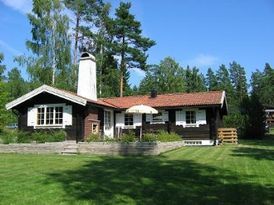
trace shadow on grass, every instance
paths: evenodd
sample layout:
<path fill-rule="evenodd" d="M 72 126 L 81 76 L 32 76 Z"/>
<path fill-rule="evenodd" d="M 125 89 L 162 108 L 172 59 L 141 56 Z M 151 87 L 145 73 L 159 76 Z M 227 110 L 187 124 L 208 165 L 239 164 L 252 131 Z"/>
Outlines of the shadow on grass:
<path fill-rule="evenodd" d="M 232 156 L 243 156 L 253 158 L 257 160 L 269 160 L 273 161 L 274 159 L 274 146 L 273 149 L 262 148 L 250 147 L 238 147 L 238 148 L 233 150 L 233 152 Z"/>
<path fill-rule="evenodd" d="M 268 187 L 257 184 L 243 183 L 244 179 L 231 172 L 200 164 L 187 160 L 170 160 L 163 156 L 159 157 L 101 157 L 97 160 L 91 160 L 85 165 L 76 170 L 72 170 L 61 172 L 49 173 L 47 183 L 56 182 L 61 184 L 66 194 L 63 199 L 70 204 L 76 201 L 88 202 L 96 204 L 196 204 L 269 204 L 274 203 L 274 187 Z"/>
<path fill-rule="evenodd" d="M 238 140 L 240 141 L 239 144 L 248 145 L 263 146 L 269 146 L 274 148 L 274 135 L 266 135 L 264 138 L 260 139 L 248 139 L 250 140 L 243 139 Z"/>

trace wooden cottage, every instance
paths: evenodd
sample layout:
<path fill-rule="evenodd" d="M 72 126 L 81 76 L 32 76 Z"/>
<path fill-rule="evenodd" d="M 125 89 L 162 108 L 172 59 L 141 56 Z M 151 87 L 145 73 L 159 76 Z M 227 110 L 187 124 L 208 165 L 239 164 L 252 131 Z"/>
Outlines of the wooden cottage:
<path fill-rule="evenodd" d="M 44 129 L 64 129 L 67 133 L 67 140 L 84 141 L 86 137 L 92 133 L 99 133 L 105 136 L 112 138 L 127 130 L 132 130 L 137 131 L 142 126 L 144 132 L 149 132 L 157 130 L 164 130 L 179 133 L 186 141 L 207 145 L 214 144 L 217 133 L 217 128 L 221 126 L 223 115 L 227 115 L 227 109 L 226 96 L 224 91 L 220 91 L 189 93 L 177 93 L 157 95 L 154 91 L 150 95 L 107 98 L 97 98 L 96 77 L 96 66 L 95 59 L 90 53 L 84 53 L 81 57 L 79 65 L 78 84 L 77 93 L 61 90 L 50 86 L 44 85 L 7 104 L 6 109 L 12 109 L 18 116 L 18 126 L 20 130 L 29 131 Z M 158 114 L 128 114 L 124 112 L 129 107 L 141 104 L 148 105 L 158 110 Z"/>

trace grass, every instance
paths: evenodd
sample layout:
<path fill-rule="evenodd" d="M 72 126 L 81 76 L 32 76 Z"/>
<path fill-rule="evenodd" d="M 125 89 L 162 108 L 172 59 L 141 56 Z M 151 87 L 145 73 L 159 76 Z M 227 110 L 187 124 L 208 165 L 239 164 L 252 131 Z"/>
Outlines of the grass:
<path fill-rule="evenodd" d="M 235 145 L 215 147 L 186 147 L 166 153 L 156 157 L 113 157 L 80 155 L 76 156 L 0 154 L 0 204 L 80 204 L 182 204 L 246 204 L 250 205 L 267 204 L 274 204 L 274 140 L 270 138 L 266 140 L 254 141 L 242 141 L 240 145 Z"/>

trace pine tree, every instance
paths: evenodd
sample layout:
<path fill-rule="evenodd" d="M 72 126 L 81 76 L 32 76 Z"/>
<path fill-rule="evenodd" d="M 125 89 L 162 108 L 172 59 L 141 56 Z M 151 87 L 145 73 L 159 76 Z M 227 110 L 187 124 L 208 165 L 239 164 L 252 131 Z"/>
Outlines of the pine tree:
<path fill-rule="evenodd" d="M 123 95 L 124 89 L 124 75 L 126 74 L 126 70 L 130 68 L 138 68 L 144 70 L 146 69 L 146 61 L 148 56 L 146 52 L 151 46 L 155 45 L 155 42 L 149 39 L 142 36 L 141 23 L 134 19 L 136 18 L 130 13 L 131 3 L 127 3 L 121 2 L 119 6 L 116 10 L 115 17 L 113 24 L 113 36 L 115 37 L 114 42 L 114 51 L 116 55 L 120 57 L 120 64 L 119 68 L 120 72 L 120 97 L 124 96 Z"/>
<path fill-rule="evenodd" d="M 195 92 L 206 91 L 205 79 L 203 75 L 200 72 L 199 74 L 199 69 L 196 67 L 191 68 L 188 66 L 187 65 L 184 76 L 184 80 L 186 84 L 186 92 Z"/>
<path fill-rule="evenodd" d="M 207 88 L 209 91 L 218 90 L 218 85 L 217 78 L 214 72 L 211 68 L 208 68 L 206 76 L 206 84 Z"/>
<path fill-rule="evenodd" d="M 261 103 L 265 105 L 274 105 L 274 69 L 267 63 L 266 62 L 265 67 L 263 72 L 261 72 L 258 70 L 256 70 L 253 74 L 252 72 L 251 81 L 252 92 L 257 94 L 256 95 L 259 97 Z"/>
<path fill-rule="evenodd" d="M 230 77 L 232 84 L 234 92 L 234 95 L 237 96 L 238 101 L 239 105 L 243 98 L 247 96 L 247 81 L 245 73 L 245 69 L 239 64 L 234 61 L 231 64 L 230 62 L 230 67 L 229 71 L 230 73 Z"/>
<path fill-rule="evenodd" d="M 236 96 L 234 95 L 233 88 L 230 78 L 229 72 L 225 65 L 223 64 L 222 64 L 217 71 L 216 75 L 218 84 L 218 90 L 222 90 L 226 91 L 227 98 L 229 110 L 231 113 L 238 112 L 239 110 L 239 108 L 237 102 Z"/>
<path fill-rule="evenodd" d="M 185 89 L 184 78 L 183 73 L 183 69 L 175 60 L 170 57 L 166 57 L 165 59 L 161 61 L 159 65 L 151 65 L 146 73 L 146 77 L 141 81 L 139 90 L 142 94 L 146 94 L 150 92 L 150 91 L 154 89 L 158 91 L 160 93 L 164 93 L 183 92 Z"/>

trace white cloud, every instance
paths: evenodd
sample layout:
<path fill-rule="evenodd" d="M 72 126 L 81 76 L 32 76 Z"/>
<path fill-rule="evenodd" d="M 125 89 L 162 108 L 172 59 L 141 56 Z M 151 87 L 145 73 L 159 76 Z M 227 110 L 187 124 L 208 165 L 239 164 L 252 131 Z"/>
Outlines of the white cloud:
<path fill-rule="evenodd" d="M 5 49 L 11 53 L 11 54 L 16 55 L 14 56 L 20 55 L 23 53 L 18 50 L 14 48 L 4 41 L 0 40 L 0 47 L 4 48 Z"/>
<path fill-rule="evenodd" d="M 131 68 L 130 70 L 132 75 L 133 74 L 134 75 L 135 74 L 139 76 L 140 77 L 145 77 L 145 71 L 142 70 L 137 68 Z"/>
<path fill-rule="evenodd" d="M 32 0 L 0 0 L 1 2 L 7 6 L 24 14 L 25 14 L 31 11 L 32 7 Z"/>
<path fill-rule="evenodd" d="M 205 54 L 200 54 L 198 55 L 194 58 L 188 61 L 188 64 L 192 66 L 202 67 L 205 66 L 211 66 L 217 63 L 218 62 L 218 58 L 216 56 Z"/>

